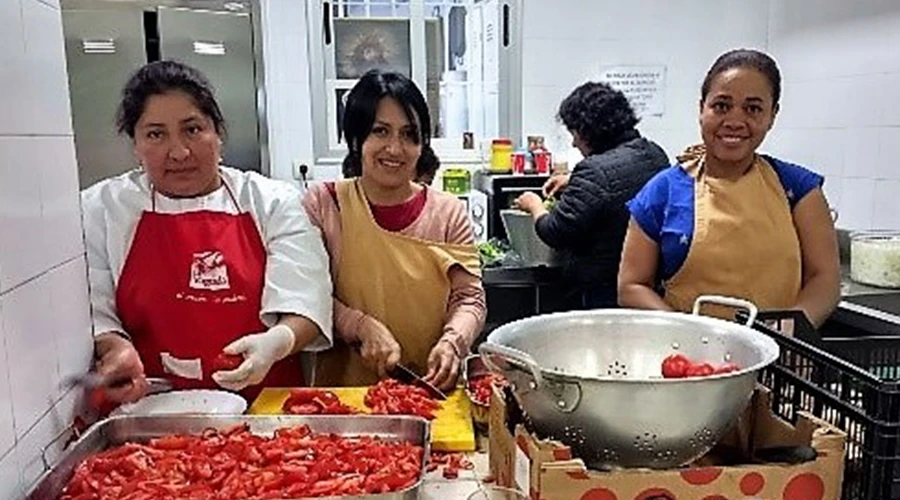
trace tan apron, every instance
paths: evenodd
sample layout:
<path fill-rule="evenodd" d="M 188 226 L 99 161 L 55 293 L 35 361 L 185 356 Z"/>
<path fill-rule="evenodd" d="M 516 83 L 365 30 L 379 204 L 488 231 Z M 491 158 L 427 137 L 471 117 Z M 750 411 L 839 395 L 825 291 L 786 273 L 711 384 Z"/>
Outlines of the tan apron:
<path fill-rule="evenodd" d="M 336 275 L 335 296 L 349 307 L 360 310 L 382 322 L 392 333 L 402 349 L 402 362 L 421 375 L 426 374 L 428 354 L 443 334 L 450 291 L 449 270 L 453 265 L 460 265 L 473 274 L 480 276 L 480 263 L 474 245 L 457 245 L 422 240 L 386 230 L 377 225 L 361 186 L 358 180 L 344 180 L 336 184 L 337 198 L 341 213 L 342 237 L 341 254 Z M 314 384 L 318 386 L 362 386 L 377 383 L 377 374 L 366 367 L 357 351 L 336 338 L 334 348 L 317 356 Z"/>
<path fill-rule="evenodd" d="M 693 239 L 684 263 L 674 276 L 665 282 L 665 302 L 678 311 L 690 312 L 697 297 L 708 293 L 747 299 L 762 309 L 793 308 L 802 284 L 802 263 L 799 239 L 794 226 L 791 210 L 785 191 L 773 167 L 759 155 L 747 173 L 734 181 L 705 176 L 703 166 L 706 151 L 696 146 L 687 150 L 678 160 L 695 181 L 695 222 Z M 726 318 L 733 318 L 733 312 L 723 308 L 712 308 L 704 313 Z"/>

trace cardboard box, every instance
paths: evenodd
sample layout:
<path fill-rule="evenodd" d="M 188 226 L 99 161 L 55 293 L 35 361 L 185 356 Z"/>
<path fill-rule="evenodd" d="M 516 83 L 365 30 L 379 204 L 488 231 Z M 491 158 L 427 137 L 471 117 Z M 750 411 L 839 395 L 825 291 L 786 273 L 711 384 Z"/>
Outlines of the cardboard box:
<path fill-rule="evenodd" d="M 516 421 L 514 437 L 506 424 L 510 414 L 520 414 L 518 408 L 508 409 L 501 392 L 495 392 L 491 401 L 489 448 L 491 473 L 499 485 L 527 491 L 533 500 L 724 500 L 754 499 L 777 500 L 839 500 L 842 483 L 846 440 L 844 432 L 808 414 L 800 413 L 795 427 L 771 413 L 771 397 L 766 389 L 760 388 L 754 396 L 752 403 L 720 445 L 719 450 L 728 449 L 744 457 L 743 465 L 722 465 L 721 457 L 712 452 L 691 467 L 664 471 L 637 469 L 621 469 L 610 472 L 588 470 L 580 459 L 573 458 L 570 449 L 560 443 L 536 438 Z M 792 465 L 783 463 L 749 463 L 756 450 L 791 446 L 810 446 L 818 452 L 816 460 Z"/>

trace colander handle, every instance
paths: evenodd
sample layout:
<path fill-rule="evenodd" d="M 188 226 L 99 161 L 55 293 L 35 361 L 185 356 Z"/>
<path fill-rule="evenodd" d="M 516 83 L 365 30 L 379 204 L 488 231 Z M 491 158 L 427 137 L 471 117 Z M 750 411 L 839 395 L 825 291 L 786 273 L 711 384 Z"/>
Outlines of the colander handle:
<path fill-rule="evenodd" d="M 742 299 L 730 297 L 714 295 L 702 295 L 697 298 L 694 304 L 692 313 L 699 316 L 701 306 L 704 304 L 711 304 L 746 309 L 748 312 L 748 317 L 745 326 L 752 326 L 758 314 L 758 309 L 756 305 L 749 301 Z"/>
<path fill-rule="evenodd" d="M 503 358 L 510 363 L 526 370 L 531 375 L 534 380 L 535 385 L 534 389 L 541 387 L 543 382 L 539 366 L 531 355 L 516 349 L 496 344 L 486 342 L 479 345 L 479 351 L 486 366 L 496 373 L 502 373 L 505 371 L 494 363 L 492 356 L 497 356 Z"/>

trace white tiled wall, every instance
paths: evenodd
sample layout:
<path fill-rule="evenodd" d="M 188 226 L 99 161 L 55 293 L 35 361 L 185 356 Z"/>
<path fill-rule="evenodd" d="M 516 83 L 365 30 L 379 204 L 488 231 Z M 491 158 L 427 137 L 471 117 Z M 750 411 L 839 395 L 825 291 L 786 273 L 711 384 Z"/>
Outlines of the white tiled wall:
<path fill-rule="evenodd" d="M 886 228 L 900 230 L 900 212 L 896 201 L 900 193 L 900 169 L 897 165 L 900 149 L 900 59 L 895 49 L 900 43 L 900 3 L 883 0 L 869 0 L 862 2 L 846 2 L 839 0 L 820 0 L 812 10 L 806 3 L 787 0 L 771 0 L 769 28 L 769 48 L 780 64 L 785 82 L 782 110 L 767 148 L 789 159 L 806 164 L 826 175 L 825 190 L 830 202 L 840 213 L 837 226 L 850 229 Z"/>
<path fill-rule="evenodd" d="M 554 146 L 570 139 L 563 128 L 556 123 L 555 114 L 562 99 L 577 86 L 586 81 L 599 79 L 602 67 L 616 65 L 664 65 L 666 69 L 665 109 L 663 117 L 645 117 L 639 127 L 642 133 L 656 141 L 673 157 L 687 145 L 698 140 L 697 112 L 700 84 L 709 66 L 721 52 L 734 47 L 765 48 L 768 16 L 766 0 L 724 0 L 713 4 L 705 0 L 634 0 L 625 2 L 616 0 L 538 0 L 525 2 L 524 16 L 523 93 L 523 132 L 527 135 L 533 133 L 546 135 Z"/>
<path fill-rule="evenodd" d="M 42 471 L 41 450 L 72 422 L 78 394 L 59 389 L 62 376 L 87 371 L 92 355 L 85 260 L 78 200 L 78 183 L 70 114 L 59 2 L 48 0 L 1 0 L 0 5 L 0 133 L 0 315 L 0 499 L 19 499 Z M 51 460 L 58 450 L 50 449 Z"/>

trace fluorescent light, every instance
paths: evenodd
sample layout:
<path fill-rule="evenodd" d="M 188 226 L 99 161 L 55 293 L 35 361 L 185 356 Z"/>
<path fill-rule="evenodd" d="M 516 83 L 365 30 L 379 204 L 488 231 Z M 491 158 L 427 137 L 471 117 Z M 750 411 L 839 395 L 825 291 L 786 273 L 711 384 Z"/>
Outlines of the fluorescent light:
<path fill-rule="evenodd" d="M 85 54 L 114 54 L 116 51 L 115 43 L 113 39 L 96 39 L 92 40 L 82 39 L 82 49 Z"/>
<path fill-rule="evenodd" d="M 223 42 L 193 41 L 193 49 L 196 54 L 203 55 L 225 55 L 226 53 L 225 47 Z"/>

